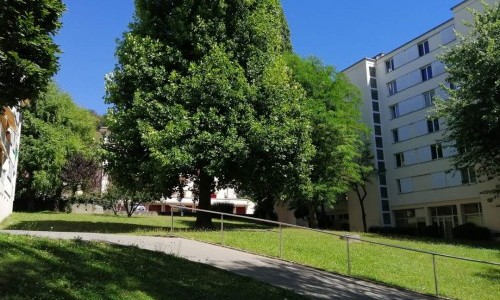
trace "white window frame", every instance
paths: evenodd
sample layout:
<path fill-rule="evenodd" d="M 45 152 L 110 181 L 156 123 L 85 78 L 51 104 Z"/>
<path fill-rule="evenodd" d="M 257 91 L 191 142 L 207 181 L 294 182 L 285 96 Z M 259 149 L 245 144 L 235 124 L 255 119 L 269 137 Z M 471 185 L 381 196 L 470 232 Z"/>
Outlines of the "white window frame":
<path fill-rule="evenodd" d="M 392 81 L 388 83 L 387 84 L 389 95 L 390 96 L 396 94 L 398 92 L 397 87 L 397 83 L 394 79 L 394 81 Z"/>
<path fill-rule="evenodd" d="M 431 65 L 428 65 L 420 69 L 422 82 L 429 80 L 433 78 L 432 67 Z"/>
<path fill-rule="evenodd" d="M 442 145 L 439 143 L 437 144 L 430 145 L 431 155 L 431 159 L 434 160 L 438 159 L 443 158 L 443 152 Z"/>
<path fill-rule="evenodd" d="M 422 95 L 424 99 L 424 103 L 425 107 L 429 107 L 435 104 L 433 99 L 435 95 L 435 91 L 434 90 L 430 90 L 422 94 Z"/>
<path fill-rule="evenodd" d="M 429 53 L 430 51 L 429 43 L 428 40 L 426 40 L 419 43 L 417 45 L 419 56 L 420 57 L 421 57 Z"/>
<path fill-rule="evenodd" d="M 391 72 L 395 69 L 394 64 L 394 60 L 395 59 L 391 58 L 385 61 L 385 63 L 386 73 L 390 73 Z"/>
<path fill-rule="evenodd" d="M 437 118 L 433 118 L 435 119 L 428 119 L 427 122 L 428 133 L 432 133 L 440 130 L 439 123 L 439 119 Z"/>
<path fill-rule="evenodd" d="M 399 106 L 400 105 L 396 104 L 394 105 L 393 105 L 389 107 L 391 115 L 391 118 L 394 119 L 399 117 L 400 115 L 399 110 Z"/>

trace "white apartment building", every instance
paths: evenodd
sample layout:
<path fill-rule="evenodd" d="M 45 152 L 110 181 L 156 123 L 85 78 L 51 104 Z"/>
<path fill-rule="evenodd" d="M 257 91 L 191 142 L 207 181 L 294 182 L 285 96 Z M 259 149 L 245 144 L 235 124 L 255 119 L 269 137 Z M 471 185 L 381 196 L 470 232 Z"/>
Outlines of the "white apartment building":
<path fill-rule="evenodd" d="M 1 164 L 0 181 L 0 222 L 12 213 L 15 194 L 15 190 L 17 174 L 17 169 L 19 150 L 21 124 L 20 115 L 17 109 L 4 106 L 0 115 L 1 126 L 0 127 L 0 160 Z"/>
<path fill-rule="evenodd" d="M 440 85 L 446 84 L 447 75 L 444 65 L 435 57 L 443 51 L 443 46 L 449 46 L 457 41 L 455 32 L 464 34 L 467 30 L 464 21 L 473 19 L 467 8 L 481 9 L 480 1 L 466 0 L 451 8 L 454 17 L 393 50 L 387 53 L 360 60 L 343 71 L 361 91 L 363 99 L 362 114 L 363 121 L 372 129 L 371 145 L 377 168 L 386 172 L 377 176 L 368 187 L 368 195 L 365 201 L 368 226 L 386 226 L 415 227 L 429 225 L 438 225 L 446 236 L 450 236 L 452 227 L 469 222 L 487 227 L 493 231 L 500 232 L 500 200 L 488 200 L 489 196 L 480 193 L 487 188 L 500 183 L 498 179 L 487 182 L 480 182 L 473 169 L 455 170 L 452 165 L 451 157 L 456 153 L 455 149 L 439 142 L 446 125 L 443 119 L 429 119 L 430 111 L 433 106 L 433 98 L 437 96 L 445 100 L 447 96 Z M 336 214 L 349 213 L 350 230 L 363 230 L 360 207 L 355 193 L 350 193 L 345 206 L 339 205 Z M 488 3 L 495 3 L 499 0 L 489 0 Z"/>

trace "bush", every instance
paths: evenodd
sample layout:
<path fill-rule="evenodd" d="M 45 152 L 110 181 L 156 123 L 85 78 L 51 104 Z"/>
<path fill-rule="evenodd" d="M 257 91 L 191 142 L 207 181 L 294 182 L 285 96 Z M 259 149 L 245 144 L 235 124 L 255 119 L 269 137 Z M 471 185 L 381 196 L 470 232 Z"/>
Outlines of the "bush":
<path fill-rule="evenodd" d="M 373 226 L 368 229 L 368 232 L 373 233 L 384 235 L 412 236 L 423 237 L 429 237 L 433 238 L 442 237 L 438 226 L 432 225 L 431 226 L 427 226 L 419 228 L 413 227 L 385 227 Z"/>
<path fill-rule="evenodd" d="M 219 202 L 212 204 L 211 209 L 211 210 L 223 213 L 230 213 L 232 214 L 234 209 L 234 205 L 233 203 L 225 202 Z"/>
<path fill-rule="evenodd" d="M 483 240 L 487 240 L 491 239 L 490 230 L 484 227 L 478 226 L 472 223 L 465 223 L 467 224 L 460 225 L 453 228 L 453 237 L 457 239 L 470 240 L 477 240 L 475 241 Z"/>

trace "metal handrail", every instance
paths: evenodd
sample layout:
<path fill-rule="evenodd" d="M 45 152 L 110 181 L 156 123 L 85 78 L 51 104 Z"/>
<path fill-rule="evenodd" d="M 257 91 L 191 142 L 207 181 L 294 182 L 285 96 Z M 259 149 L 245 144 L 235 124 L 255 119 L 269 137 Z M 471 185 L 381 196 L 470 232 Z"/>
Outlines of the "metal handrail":
<path fill-rule="evenodd" d="M 279 226 L 279 258 L 282 258 L 283 246 L 283 242 L 282 227 L 285 226 L 317 232 L 329 235 L 337 236 L 346 240 L 347 268 L 347 273 L 351 276 L 351 258 L 350 253 L 349 240 L 353 240 L 404 250 L 431 255 L 432 257 L 433 274 L 434 279 L 435 295 L 439 296 L 437 271 L 436 270 L 436 261 L 435 257 L 438 256 L 460 260 L 479 263 L 496 266 L 500 266 L 500 263 L 474 259 L 463 257 L 428 251 L 395 245 L 372 241 L 345 234 L 340 234 L 328 231 L 310 228 L 302 226 L 280 222 L 233 214 L 213 211 L 203 209 L 174 205 L 169 205 L 171 214 L 171 232 L 174 233 L 174 221 L 172 208 L 177 208 L 181 210 L 186 210 L 197 211 L 220 215 L 221 219 L 221 245 L 224 245 L 224 216 L 228 216 L 265 223 L 273 224 Z"/>
<path fill-rule="evenodd" d="M 222 215 L 245 219 L 252 220 L 265 223 L 269 223 L 281 226 L 285 226 L 317 232 L 337 236 L 343 238 L 355 240 L 389 247 L 405 250 L 427 254 L 456 259 L 499 266 L 500 266 L 500 263 L 486 261 L 482 260 L 478 260 L 469 258 L 456 256 L 440 253 L 400 246 L 367 240 L 360 238 L 354 237 L 348 234 L 345 235 L 323 230 L 317 229 L 286 223 L 275 221 L 256 218 L 252 217 L 220 212 L 213 211 L 195 208 L 187 207 L 175 205 L 168 205 L 171 207 L 187 210 L 198 211 Z"/>

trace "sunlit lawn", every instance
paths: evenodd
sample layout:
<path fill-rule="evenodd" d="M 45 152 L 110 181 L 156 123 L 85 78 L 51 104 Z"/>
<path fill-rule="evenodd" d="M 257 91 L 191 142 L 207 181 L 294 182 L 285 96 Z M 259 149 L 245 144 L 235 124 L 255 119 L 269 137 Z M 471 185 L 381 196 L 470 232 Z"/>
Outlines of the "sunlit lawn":
<path fill-rule="evenodd" d="M 376 245 L 365 242 L 350 242 L 351 272 L 354 276 L 378 281 L 430 294 L 435 292 L 432 259 L 432 255 Z M 18 229 L 68 231 L 86 231 L 166 236 L 171 235 L 171 216 L 133 216 L 133 218 L 97 215 L 55 214 L 49 213 L 27 214 L 15 213 L 0 225 L 5 229 Z M 280 255 L 279 228 L 225 220 L 223 234 L 220 230 L 220 219 L 214 218 L 215 231 L 196 231 L 190 229 L 194 222 L 194 218 L 175 216 L 173 222 L 175 235 L 224 245 L 274 257 Z M 500 294 L 500 267 L 462 261 L 436 256 L 436 263 L 439 294 L 446 297 L 462 299 L 497 299 Z M 336 236 L 293 228 L 283 228 L 282 233 L 282 258 L 288 260 L 342 274 L 347 274 L 347 257 L 346 242 Z M 452 244 L 438 240 L 416 240 L 383 237 L 372 234 L 362 234 L 363 239 L 428 251 L 494 262 L 500 262 L 500 251 L 497 245 L 491 244 L 486 247 L 476 247 L 469 245 Z"/>

